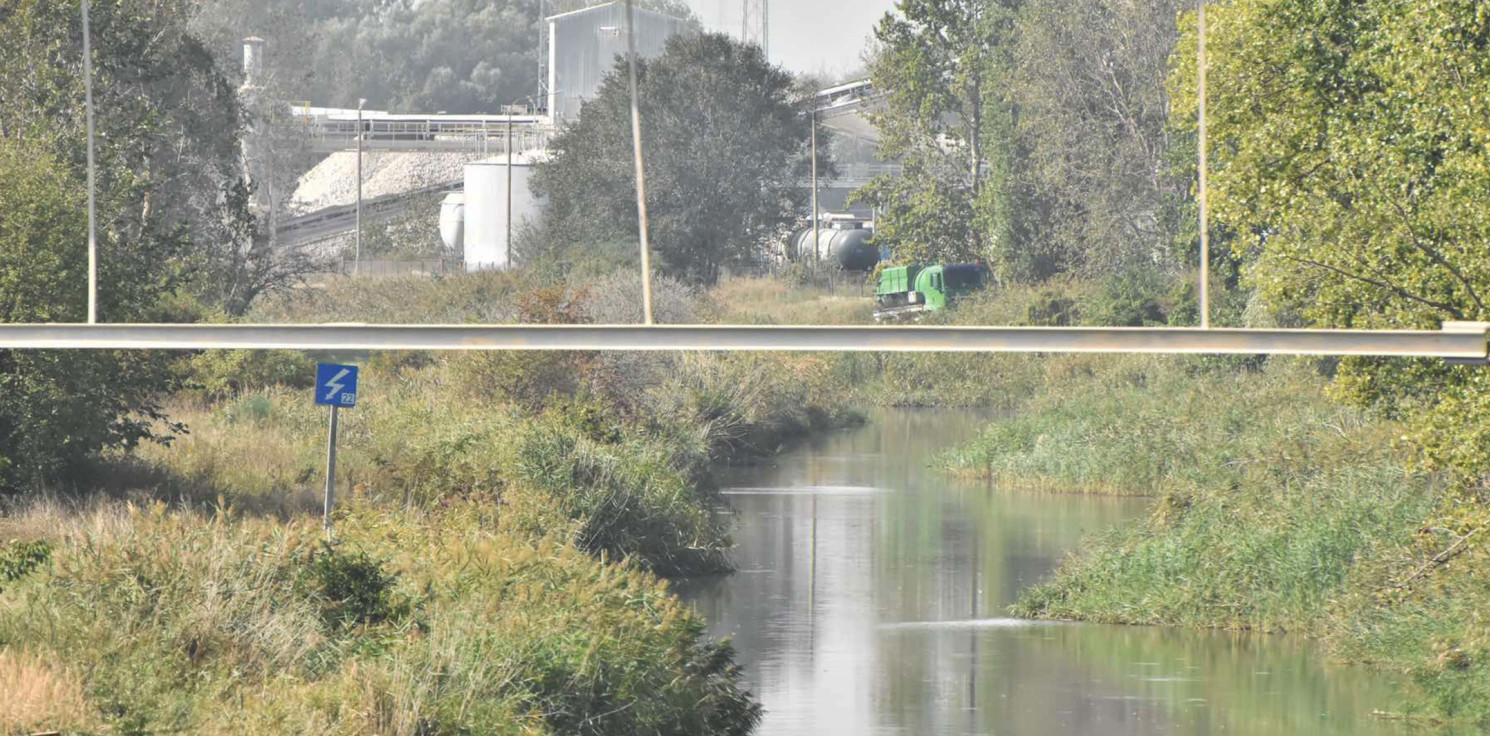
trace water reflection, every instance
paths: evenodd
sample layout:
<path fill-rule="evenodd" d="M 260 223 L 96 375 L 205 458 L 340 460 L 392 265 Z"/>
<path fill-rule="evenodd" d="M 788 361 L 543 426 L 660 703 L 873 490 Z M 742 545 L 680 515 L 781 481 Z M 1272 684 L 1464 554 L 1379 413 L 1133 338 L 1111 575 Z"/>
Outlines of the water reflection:
<path fill-rule="evenodd" d="M 1120 736 L 1238 734 L 1408 734 L 1403 724 L 1373 720 L 1369 712 L 1391 701 L 1392 682 L 1360 671 L 1324 668 L 1302 643 L 1281 638 L 1243 637 L 1171 630 L 1051 624 L 1009 620 L 1005 611 L 1020 590 L 1045 578 L 1082 536 L 1145 513 L 1145 502 L 1130 499 L 1010 493 L 948 480 L 925 468 L 932 454 L 974 435 L 983 419 L 971 413 L 888 412 L 866 428 L 822 439 L 766 468 L 747 469 L 726 480 L 736 524 L 738 575 L 682 588 L 721 636 L 733 636 L 752 686 L 768 710 L 761 734 L 772 736 L 987 734 L 1011 735 L 1108 734 Z"/>

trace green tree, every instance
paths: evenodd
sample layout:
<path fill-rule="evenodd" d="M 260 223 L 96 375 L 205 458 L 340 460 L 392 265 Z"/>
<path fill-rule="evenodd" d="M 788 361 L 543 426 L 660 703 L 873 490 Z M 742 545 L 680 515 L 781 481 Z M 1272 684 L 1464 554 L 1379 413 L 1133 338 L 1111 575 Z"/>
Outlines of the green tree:
<path fill-rule="evenodd" d="M 1483 63 L 1490 40 L 1490 15 L 1482 2 L 1449 0 L 1400 3 L 1387 0 L 1247 0 L 1215 8 L 1211 75 L 1213 162 L 1212 199 L 1217 222 L 1236 233 L 1235 249 L 1247 262 L 1247 280 L 1276 311 L 1295 313 L 1321 327 L 1437 329 L 1444 320 L 1490 320 L 1490 219 L 1490 65 Z M 1353 360 L 1343 364 L 1337 385 L 1343 396 L 1365 403 L 1378 403 L 1403 416 L 1416 416 L 1445 400 L 1457 408 L 1453 413 L 1434 410 L 1420 426 L 1426 448 L 1470 437 L 1490 419 L 1490 401 L 1474 372 L 1423 363 Z M 1176 123 L 1193 126 L 1195 111 L 1194 20 L 1191 16 L 1174 78 Z M 1490 474 L 1490 459 L 1480 452 L 1434 452 L 1444 463 L 1478 475 Z"/>
<path fill-rule="evenodd" d="M 693 283 L 714 283 L 724 268 L 752 261 L 764 244 L 784 234 L 809 196 L 801 185 L 810 172 L 810 114 L 789 73 L 768 63 L 758 47 L 743 45 L 721 34 L 702 34 L 672 38 L 663 56 L 638 64 L 652 246 L 662 272 Z M 635 241 L 636 203 L 628 78 L 624 62 L 619 62 L 594 99 L 584 106 L 579 120 L 554 139 L 552 161 L 538 168 L 534 188 L 547 197 L 541 233 L 534 238 L 550 250 L 589 250 L 598 242 Z M 832 174 L 832 165 L 821 152 L 822 169 Z"/>
<path fill-rule="evenodd" d="M 319 106 L 354 108 L 361 97 L 373 108 L 412 112 L 491 113 L 526 96 L 537 94 L 540 60 L 546 60 L 547 49 L 539 49 L 540 15 L 553 15 L 602 3 L 584 0 L 242 0 L 204 0 L 191 25 L 209 44 L 218 59 L 238 59 L 242 37 L 252 32 L 268 40 L 266 79 L 282 100 L 310 101 Z M 640 0 L 637 6 L 697 21 L 682 0 Z"/>
<path fill-rule="evenodd" d="M 1191 200 L 1189 188 L 1195 144 L 1170 127 L 1170 101 L 1166 85 L 1178 36 L 1179 0 L 1158 0 L 1136 3 L 1125 0 L 1027 0 L 1019 14 L 1014 52 L 1016 66 L 1011 94 L 1019 109 L 1017 135 L 1029 153 L 1024 160 L 1037 199 L 1047 208 L 1038 236 L 1050 250 L 1067 254 L 1073 268 L 1094 276 L 1114 276 L 1157 260 L 1171 268 L 1184 265 L 1183 253 L 1171 253 L 1181 225 L 1181 208 Z M 1185 166 L 1177 170 L 1165 159 L 1177 151 Z"/>
<path fill-rule="evenodd" d="M 1297 310 L 1319 325 L 1436 328 L 1443 321 L 1490 318 L 1485 300 L 1490 293 L 1490 223 L 1483 214 L 1490 208 L 1490 96 L 1490 67 L 1483 62 L 1490 24 L 1484 4 L 1465 0 L 1429 0 L 1410 4 L 1380 0 L 1248 0 L 1216 8 L 1210 93 L 1215 156 L 1212 192 L 1216 219 L 1245 235 L 1236 243 L 1252 260 L 1251 280 L 1273 304 Z M 1176 76 L 1176 121 L 1194 126 L 1194 60 L 1185 62 Z M 1190 59 L 1194 51 L 1193 24 L 1179 58 Z"/>
<path fill-rule="evenodd" d="M 166 356 L 142 352 L 44 351 L 0 351 L 0 492 L 12 492 L 46 482 L 75 479 L 88 455 L 106 446 L 129 446 L 154 436 L 151 426 L 161 417 L 153 401 L 171 383 Z M 80 182 L 38 146 L 0 138 L 0 227 L 0 322 L 79 322 L 87 320 L 87 237 L 84 190 Z M 111 317 L 122 318 L 159 316 L 156 305 L 169 291 L 171 282 L 147 271 L 127 275 L 112 267 Z"/>
<path fill-rule="evenodd" d="M 871 202 L 881 209 L 879 237 L 901 261 L 967 260 L 976 257 L 991 257 L 1005 278 L 1046 270 L 1015 253 L 1022 243 L 1030 209 L 1021 205 L 1024 188 L 1015 178 L 1021 153 L 1013 134 L 1016 112 L 1005 92 L 1012 75 L 1012 36 L 1020 0 L 901 0 L 893 13 L 886 14 L 874 31 L 877 47 L 869 69 L 876 87 L 887 94 L 884 110 L 872 116 L 881 133 L 881 158 L 903 162 L 904 172 L 900 178 L 883 177 L 855 195 L 858 200 Z"/>
<path fill-rule="evenodd" d="M 201 43 L 184 29 L 189 7 L 185 2 L 119 2 L 94 3 L 95 95 L 98 111 L 99 317 L 110 322 L 174 321 L 192 318 L 200 309 L 172 307 L 194 294 L 218 305 L 246 304 L 243 287 L 275 262 L 272 254 L 249 247 L 255 230 L 240 169 L 236 96 Z M 0 6 L 0 193 L 0 319 L 9 322 L 82 322 L 87 316 L 86 146 L 81 25 L 75 4 L 20 0 Z M 159 415 L 153 400 L 174 385 L 164 355 L 145 353 L 63 353 L 13 351 L 0 354 L 0 456 L 4 457 L 0 486 L 12 491 L 28 484 L 74 479 L 85 456 L 107 446 L 129 445 L 151 437 Z"/>
<path fill-rule="evenodd" d="M 106 320 L 126 319 L 129 284 L 146 273 L 162 285 L 173 280 L 186 280 L 193 294 L 212 305 L 239 314 L 263 291 L 292 283 L 303 269 L 293 255 L 270 250 L 252 213 L 241 166 L 240 138 L 242 114 L 235 88 L 225 79 L 208 48 L 186 28 L 194 6 L 186 0 L 165 0 L 146 4 L 121 1 L 95 3 L 93 32 L 101 242 L 100 317 Z M 0 6 L 0 137 L 36 141 L 81 180 L 86 156 L 81 24 L 77 6 L 67 3 L 20 0 Z"/>

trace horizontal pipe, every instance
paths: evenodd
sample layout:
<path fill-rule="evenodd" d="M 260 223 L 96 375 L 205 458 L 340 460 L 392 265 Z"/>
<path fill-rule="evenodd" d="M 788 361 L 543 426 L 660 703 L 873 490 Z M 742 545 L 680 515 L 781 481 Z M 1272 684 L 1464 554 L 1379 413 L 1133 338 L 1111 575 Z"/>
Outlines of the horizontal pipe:
<path fill-rule="evenodd" d="M 0 349 L 131 349 L 194 350 L 213 349 L 511 351 L 571 350 L 592 351 L 767 351 L 870 352 L 1241 354 L 1409 357 L 1478 360 L 1487 359 L 1486 328 L 1450 329 L 1442 332 L 1289 330 L 1251 330 L 1167 328 L 853 327 L 727 326 L 564 326 L 258 325 L 11 325 L 0 325 Z"/>

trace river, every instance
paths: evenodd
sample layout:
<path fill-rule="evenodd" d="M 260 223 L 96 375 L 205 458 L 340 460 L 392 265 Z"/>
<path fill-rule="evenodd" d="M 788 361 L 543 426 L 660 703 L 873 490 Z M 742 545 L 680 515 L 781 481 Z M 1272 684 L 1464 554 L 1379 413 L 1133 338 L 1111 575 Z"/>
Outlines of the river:
<path fill-rule="evenodd" d="M 1372 710 L 1392 708 L 1394 682 L 1358 669 L 1326 666 L 1305 642 L 1290 638 L 1146 628 L 1010 621 L 1005 611 L 1021 590 L 1046 578 L 1082 537 L 1147 513 L 1146 500 L 1019 493 L 946 478 L 926 466 L 935 453 L 974 436 L 984 423 L 976 413 L 890 411 L 860 429 L 824 436 L 763 466 L 728 472 L 725 484 L 734 522 L 736 575 L 679 589 L 709 621 L 712 635 L 733 638 L 749 685 L 767 709 L 761 736 L 1038 736 L 1381 735 L 1410 733 L 1406 725 L 1371 717 Z"/>

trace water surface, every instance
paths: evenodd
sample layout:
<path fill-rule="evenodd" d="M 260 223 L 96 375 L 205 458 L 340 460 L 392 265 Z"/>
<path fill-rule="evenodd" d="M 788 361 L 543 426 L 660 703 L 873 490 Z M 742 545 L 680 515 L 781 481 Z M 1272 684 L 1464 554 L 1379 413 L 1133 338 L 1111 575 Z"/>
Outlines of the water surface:
<path fill-rule="evenodd" d="M 1158 629 L 1038 623 L 1008 619 L 1006 610 L 1023 588 L 1045 579 L 1083 536 L 1147 513 L 1145 500 L 1021 493 L 951 480 L 926 467 L 934 453 L 972 437 L 984 423 L 973 413 L 886 412 L 867 427 L 822 438 L 765 466 L 731 472 L 725 482 L 734 516 L 738 575 L 680 589 L 708 617 L 713 635 L 733 637 L 751 687 L 767 709 L 761 736 L 1105 735 L 1140 736 L 1407 734 L 1409 726 L 1373 718 L 1370 711 L 1392 707 L 1394 682 L 1369 672 L 1324 666 L 1306 644 L 1293 639 Z"/>

